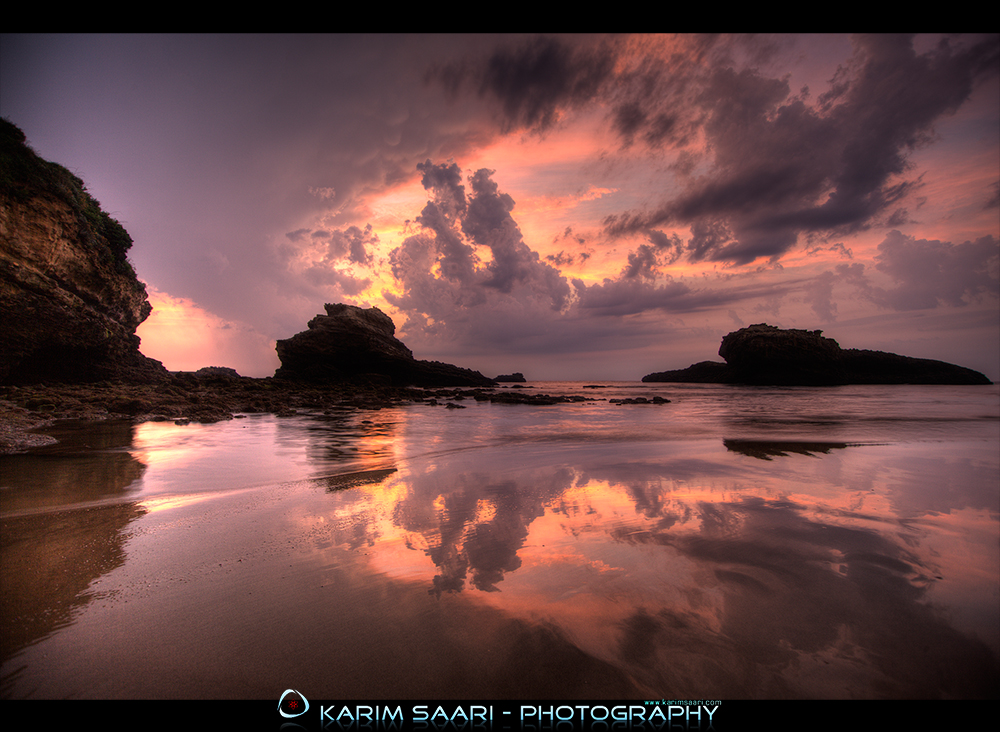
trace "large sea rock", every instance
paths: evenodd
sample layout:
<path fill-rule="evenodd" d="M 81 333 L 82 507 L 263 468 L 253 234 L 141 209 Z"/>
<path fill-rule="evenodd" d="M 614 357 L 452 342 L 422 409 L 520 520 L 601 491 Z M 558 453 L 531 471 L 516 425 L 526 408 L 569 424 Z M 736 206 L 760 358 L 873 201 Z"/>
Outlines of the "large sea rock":
<path fill-rule="evenodd" d="M 395 325 L 388 316 L 376 307 L 366 309 L 344 304 L 325 304 L 326 315 L 318 315 L 309 321 L 307 330 L 275 343 L 281 366 L 275 373 L 276 378 L 332 383 L 365 381 L 400 386 L 492 386 L 494 382 L 479 372 L 440 362 L 415 360 L 409 348 L 395 337 Z"/>
<path fill-rule="evenodd" d="M 526 383 L 526 380 L 522 372 L 515 372 L 511 374 L 502 374 L 495 377 L 495 381 L 499 383 Z"/>
<path fill-rule="evenodd" d="M 955 384 L 959 385 L 990 384 L 990 380 L 980 372 L 941 361 L 915 358 L 879 351 L 842 349 L 836 340 L 824 337 L 821 330 L 782 329 L 766 324 L 757 324 L 730 333 L 723 338 L 719 351 L 726 363 L 704 361 L 684 369 L 655 373 L 642 377 L 644 382 L 707 383 L 726 383 L 756 385 L 812 386 L 858 384 Z"/>
<path fill-rule="evenodd" d="M 137 327 L 151 312 L 144 284 L 138 280 L 126 254 L 133 241 L 121 225 L 105 213 L 87 191 L 82 181 L 60 165 L 42 160 L 25 143 L 24 133 L 9 121 L 0 119 L 0 345 L 0 383 L 89 382 L 104 380 L 138 382 L 158 380 L 167 374 L 161 363 L 140 354 Z"/>

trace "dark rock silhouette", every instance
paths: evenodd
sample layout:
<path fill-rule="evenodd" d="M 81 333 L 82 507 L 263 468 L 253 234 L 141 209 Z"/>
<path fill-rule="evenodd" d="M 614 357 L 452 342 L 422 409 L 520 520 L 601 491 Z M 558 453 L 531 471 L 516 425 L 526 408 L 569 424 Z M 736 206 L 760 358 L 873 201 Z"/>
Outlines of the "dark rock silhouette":
<path fill-rule="evenodd" d="M 820 330 L 811 331 L 779 328 L 765 324 L 756 324 L 728 334 L 723 339 L 718 353 L 727 363 L 704 361 L 684 369 L 649 374 L 642 378 L 644 382 L 705 383 L 724 383 L 761 385 L 817 386 L 855 384 L 947 384 L 960 385 L 991 384 L 990 380 L 980 372 L 940 361 L 908 357 L 879 351 L 842 349 L 836 340 L 823 337 Z"/>
<path fill-rule="evenodd" d="M 151 311 L 144 284 L 138 280 L 125 254 L 133 242 L 122 226 L 100 209 L 80 179 L 61 166 L 40 159 L 25 143 L 24 132 L 6 120 L 0 120 L 0 344 L 0 383 L 23 384 L 47 381 L 80 383 L 106 380 L 149 382 L 167 376 L 161 363 L 141 355 L 135 330 Z"/>
<path fill-rule="evenodd" d="M 524 383 L 527 381 L 521 372 L 515 372 L 515 373 L 507 375 L 502 374 L 497 376 L 494 380 L 499 383 Z"/>
<path fill-rule="evenodd" d="M 308 322 L 308 329 L 275 344 L 282 365 L 275 373 L 276 378 L 316 382 L 358 382 L 381 383 L 394 386 L 491 386 L 495 382 L 478 372 L 439 362 L 415 360 L 410 350 L 394 336 L 395 328 L 393 321 L 378 308 L 365 309 L 344 304 L 325 304 L 326 315 L 318 315 Z"/>

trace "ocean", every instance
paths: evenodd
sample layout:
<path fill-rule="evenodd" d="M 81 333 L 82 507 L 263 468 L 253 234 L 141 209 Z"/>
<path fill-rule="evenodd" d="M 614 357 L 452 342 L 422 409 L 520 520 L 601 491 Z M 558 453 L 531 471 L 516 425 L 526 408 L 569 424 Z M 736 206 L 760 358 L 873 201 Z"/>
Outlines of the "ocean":
<path fill-rule="evenodd" d="M 223 423 L 177 425 L 171 422 L 62 424 L 50 429 L 59 444 L 0 458 L 0 511 L 3 623 L 0 692 L 7 699 L 275 699 L 288 688 L 315 699 L 823 699 L 996 698 L 1000 682 L 1000 393 L 997 386 L 870 386 L 777 388 L 598 382 L 529 382 L 524 392 L 583 396 L 593 401 L 541 406 L 495 404 L 466 399 L 292 416 L 246 415 Z M 610 399 L 669 398 L 665 404 L 617 404 Z"/>

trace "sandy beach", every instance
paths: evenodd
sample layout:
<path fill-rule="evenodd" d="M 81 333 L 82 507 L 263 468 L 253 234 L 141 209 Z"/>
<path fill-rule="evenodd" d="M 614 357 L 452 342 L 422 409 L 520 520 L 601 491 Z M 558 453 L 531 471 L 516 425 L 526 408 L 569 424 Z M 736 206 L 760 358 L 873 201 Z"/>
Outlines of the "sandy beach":
<path fill-rule="evenodd" d="M 602 399 L 661 394 L 670 404 L 626 405 L 603 401 L 536 407 L 473 402 L 461 411 L 419 404 L 333 415 L 251 415 L 213 424 L 108 422 L 54 432 L 58 445 L 2 457 L 4 622 L 3 693 L 6 698 L 274 698 L 288 687 L 319 698 L 492 698 L 639 699 L 672 695 L 721 698 L 981 698 L 995 694 L 1000 644 L 995 625 L 998 600 L 997 394 L 968 387 L 814 390 L 755 390 L 735 387 L 620 384 L 603 388 Z M 582 384 L 549 383 L 547 391 L 582 392 Z"/>

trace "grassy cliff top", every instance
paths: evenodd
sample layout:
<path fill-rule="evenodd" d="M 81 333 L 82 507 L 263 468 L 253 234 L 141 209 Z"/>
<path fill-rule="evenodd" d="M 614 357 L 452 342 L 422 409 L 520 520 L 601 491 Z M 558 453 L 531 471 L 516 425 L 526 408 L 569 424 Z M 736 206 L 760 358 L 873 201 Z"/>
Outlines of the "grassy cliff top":
<path fill-rule="evenodd" d="M 27 145 L 24 133 L 15 125 L 6 119 L 0 117 L 0 196 L 14 202 L 25 203 L 36 197 L 53 199 L 67 204 L 76 214 L 84 241 L 90 246 L 110 254 L 118 270 L 124 274 L 135 274 L 127 259 L 127 253 L 134 242 L 121 224 L 102 210 L 98 201 L 91 196 L 82 180 L 61 165 L 43 160 Z"/>

